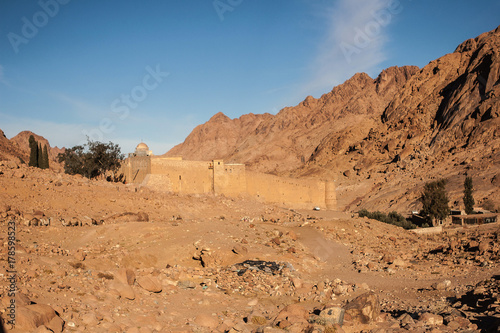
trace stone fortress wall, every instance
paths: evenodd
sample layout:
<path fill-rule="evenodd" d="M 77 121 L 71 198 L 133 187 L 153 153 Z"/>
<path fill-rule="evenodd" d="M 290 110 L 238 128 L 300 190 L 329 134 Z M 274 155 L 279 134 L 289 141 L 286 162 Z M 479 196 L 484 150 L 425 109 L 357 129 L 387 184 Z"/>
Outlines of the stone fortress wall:
<path fill-rule="evenodd" d="M 223 160 L 205 161 L 188 161 L 178 157 L 173 158 L 167 157 L 153 156 L 145 144 L 141 143 L 137 148 L 135 153 L 129 155 L 122 165 L 121 171 L 124 175 L 127 183 L 140 184 L 153 190 L 184 194 L 200 194 L 213 193 L 233 197 L 248 195 L 264 202 L 282 204 L 289 207 L 310 209 L 315 206 L 335 210 L 337 204 L 335 186 L 332 181 L 322 181 L 314 179 L 299 179 L 280 177 L 268 174 L 247 171 L 244 164 L 226 164 Z"/>

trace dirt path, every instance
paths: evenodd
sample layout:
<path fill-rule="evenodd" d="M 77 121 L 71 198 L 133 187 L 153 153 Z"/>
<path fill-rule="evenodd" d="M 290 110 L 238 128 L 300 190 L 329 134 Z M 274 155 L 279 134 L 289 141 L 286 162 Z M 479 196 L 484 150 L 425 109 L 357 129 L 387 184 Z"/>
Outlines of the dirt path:
<path fill-rule="evenodd" d="M 321 232 L 311 227 L 294 228 L 295 231 L 299 237 L 299 241 L 315 256 L 327 264 L 324 269 L 319 269 L 317 273 L 318 277 L 333 279 L 338 278 L 342 280 L 357 284 L 366 283 L 373 289 L 387 290 L 392 291 L 405 288 L 409 286 L 416 288 L 422 288 L 429 285 L 429 281 L 421 279 L 417 280 L 412 276 L 405 276 L 402 274 L 391 275 L 385 272 L 372 272 L 360 273 L 354 268 L 352 255 L 349 247 L 341 243 L 326 239 Z"/>

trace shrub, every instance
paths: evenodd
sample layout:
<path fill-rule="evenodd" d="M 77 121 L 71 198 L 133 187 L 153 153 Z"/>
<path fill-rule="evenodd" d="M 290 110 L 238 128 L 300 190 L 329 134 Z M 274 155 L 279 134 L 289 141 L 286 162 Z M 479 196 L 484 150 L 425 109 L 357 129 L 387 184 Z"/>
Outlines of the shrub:
<path fill-rule="evenodd" d="M 400 214 L 395 211 L 390 212 L 388 215 L 379 211 L 371 212 L 365 209 L 361 209 L 357 214 L 361 217 L 366 217 L 380 221 L 389 224 L 395 225 L 401 227 L 405 229 L 415 229 L 417 226 L 410 221 L 407 220 L 404 216 Z"/>

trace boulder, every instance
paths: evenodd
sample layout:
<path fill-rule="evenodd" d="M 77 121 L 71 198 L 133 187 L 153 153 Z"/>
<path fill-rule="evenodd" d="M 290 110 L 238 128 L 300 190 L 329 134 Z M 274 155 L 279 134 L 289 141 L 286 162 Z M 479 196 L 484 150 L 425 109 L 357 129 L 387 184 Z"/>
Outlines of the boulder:
<path fill-rule="evenodd" d="M 160 281 L 156 278 L 152 276 L 142 276 L 137 278 L 137 283 L 144 289 L 150 292 L 157 293 L 161 292 L 162 290 L 162 285 Z"/>
<path fill-rule="evenodd" d="M 30 304 L 32 305 L 22 306 L 17 308 L 16 317 L 16 328 L 23 330 L 33 331 L 42 325 L 48 328 L 54 332 L 59 333 L 63 331 L 64 322 L 56 313 L 54 309 L 48 305 L 42 304 Z"/>
<path fill-rule="evenodd" d="M 308 324 L 309 312 L 302 305 L 296 304 L 291 304 L 282 309 L 274 321 L 274 325 L 278 325 L 283 321 L 287 321 L 284 323 L 292 325 L 296 323 L 303 324 Z"/>
<path fill-rule="evenodd" d="M 130 300 L 134 300 L 135 299 L 135 295 L 134 291 L 131 287 L 130 285 L 122 283 L 117 281 L 113 281 L 110 285 L 110 289 L 116 290 L 120 295 L 121 298 L 125 298 Z"/>
<path fill-rule="evenodd" d="M 124 284 L 133 285 L 136 279 L 134 271 L 130 269 L 126 268 L 121 268 L 116 272 L 115 276 L 116 280 L 117 280 Z"/>
<path fill-rule="evenodd" d="M 367 293 L 363 294 L 348 303 L 345 308 L 346 320 L 359 322 L 365 324 L 367 324 L 375 321 L 380 314 L 380 305 L 378 296 L 372 292 Z"/>
<path fill-rule="evenodd" d="M 443 325 L 443 323 L 444 321 L 442 316 L 435 314 L 434 314 L 427 312 L 428 313 L 424 313 L 419 316 L 419 321 L 423 323 L 425 325 L 434 326 Z"/>
<path fill-rule="evenodd" d="M 444 280 L 444 281 L 432 284 L 431 287 L 435 290 L 444 290 L 448 289 L 451 285 L 452 284 L 450 280 Z"/>
<path fill-rule="evenodd" d="M 325 325 L 328 324 L 338 324 L 342 325 L 344 317 L 345 310 L 339 307 L 331 307 L 325 309 L 320 312 L 319 317 L 320 322 Z"/>

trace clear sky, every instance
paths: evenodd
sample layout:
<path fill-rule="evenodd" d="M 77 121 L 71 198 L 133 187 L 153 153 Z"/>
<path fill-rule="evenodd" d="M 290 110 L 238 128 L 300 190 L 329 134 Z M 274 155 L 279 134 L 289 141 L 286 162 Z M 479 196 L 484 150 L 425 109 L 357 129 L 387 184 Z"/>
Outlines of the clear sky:
<path fill-rule="evenodd" d="M 52 145 L 71 147 L 84 142 L 86 133 L 94 140 L 119 143 L 124 153 L 132 152 L 137 142 L 146 141 L 155 154 L 163 154 L 174 145 L 182 142 L 192 129 L 220 111 L 233 118 L 246 113 L 276 113 L 284 107 L 296 105 L 308 95 L 319 97 L 358 72 L 365 72 L 375 78 L 382 69 L 395 65 L 416 65 L 422 68 L 430 61 L 454 50 L 463 41 L 495 28 L 500 24 L 500 0 L 475 1 L 385 0 L 110 0 L 46 0 L 34 1 L 0 0 L 0 127 L 9 138 L 24 130 L 30 130 L 47 138 Z"/>

